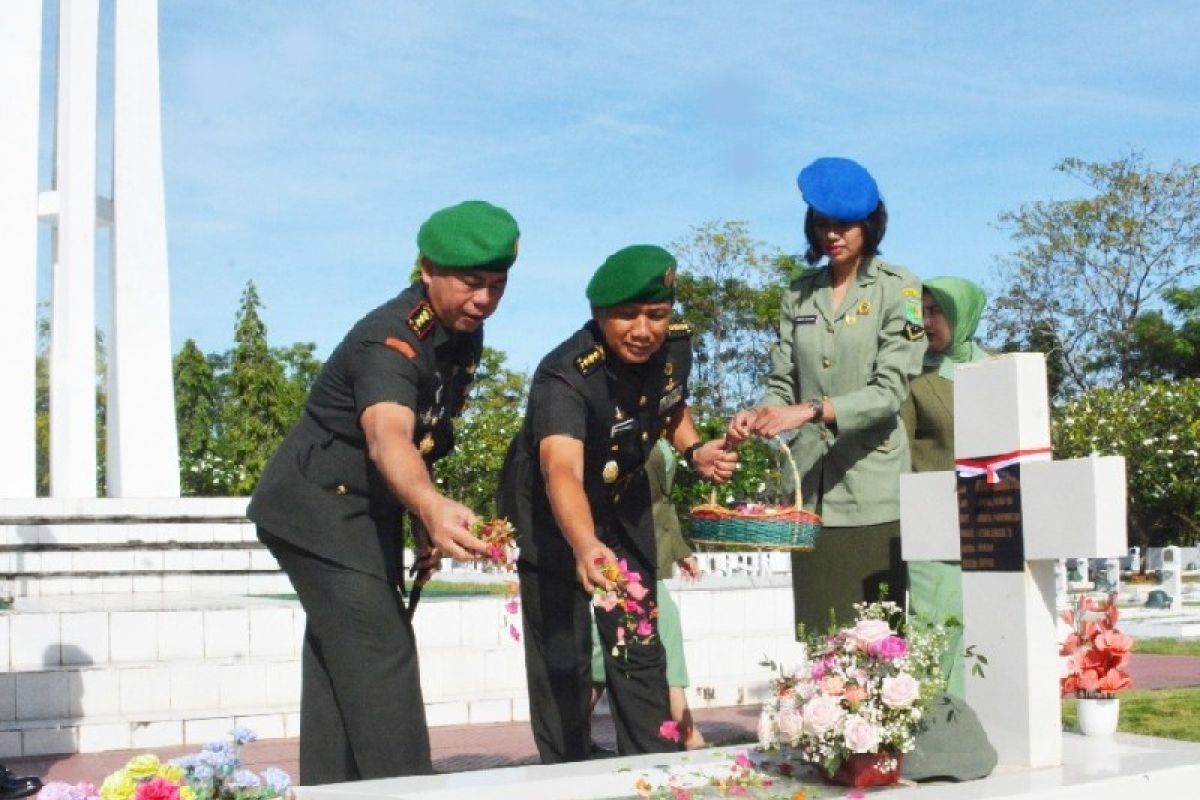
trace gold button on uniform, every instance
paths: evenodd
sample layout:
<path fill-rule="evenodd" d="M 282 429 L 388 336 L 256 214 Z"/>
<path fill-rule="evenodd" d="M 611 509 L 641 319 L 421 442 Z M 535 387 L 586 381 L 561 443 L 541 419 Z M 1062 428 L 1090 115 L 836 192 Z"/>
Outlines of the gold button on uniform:
<path fill-rule="evenodd" d="M 831 360 L 827 357 L 823 357 L 821 363 L 824 368 L 829 368 L 832 364 Z"/>
<path fill-rule="evenodd" d="M 641 435 L 641 437 L 643 441 L 647 441 L 649 437 L 649 433 L 645 431 L 643 431 Z"/>
<path fill-rule="evenodd" d="M 346 495 L 348 491 L 347 487 L 343 484 L 338 484 L 334 490 L 336 495 L 342 496 Z"/>

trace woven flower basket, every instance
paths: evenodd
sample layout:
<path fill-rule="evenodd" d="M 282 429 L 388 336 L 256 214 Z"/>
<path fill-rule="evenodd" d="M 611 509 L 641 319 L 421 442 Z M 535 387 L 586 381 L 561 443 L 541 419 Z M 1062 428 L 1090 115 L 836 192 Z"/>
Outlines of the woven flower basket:
<path fill-rule="evenodd" d="M 802 508 L 800 482 L 795 462 L 788 447 L 781 446 L 791 469 L 795 491 L 794 505 L 766 507 L 751 513 L 732 510 L 718 504 L 714 492 L 708 503 L 693 507 L 689 513 L 690 534 L 694 544 L 705 549 L 804 552 L 813 550 L 821 528 L 821 518 L 816 514 Z"/>

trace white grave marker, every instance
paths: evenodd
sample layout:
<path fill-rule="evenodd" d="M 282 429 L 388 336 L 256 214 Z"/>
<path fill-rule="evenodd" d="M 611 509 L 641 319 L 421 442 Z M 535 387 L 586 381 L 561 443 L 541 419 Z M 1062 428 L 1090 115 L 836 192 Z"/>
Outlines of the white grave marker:
<path fill-rule="evenodd" d="M 1182 580 L 1183 558 L 1181 548 L 1177 546 L 1169 546 L 1164 548 L 1162 552 L 1161 579 L 1161 587 L 1171 598 L 1170 610 L 1174 612 L 1181 612 L 1183 608 L 1183 585 Z"/>
<path fill-rule="evenodd" d="M 1062 764 L 1062 737 L 1056 626 L 1055 561 L 1069 556 L 1110 557 L 1126 552 L 1124 459 L 1119 456 L 1050 461 L 1050 432 L 1044 356 L 1011 354 L 959 367 L 955 374 L 955 456 L 959 471 L 903 475 L 900 484 L 903 557 L 907 560 L 962 560 L 965 641 L 988 659 L 984 677 L 967 674 L 967 700 L 977 712 L 1003 764 L 1037 767 Z"/>

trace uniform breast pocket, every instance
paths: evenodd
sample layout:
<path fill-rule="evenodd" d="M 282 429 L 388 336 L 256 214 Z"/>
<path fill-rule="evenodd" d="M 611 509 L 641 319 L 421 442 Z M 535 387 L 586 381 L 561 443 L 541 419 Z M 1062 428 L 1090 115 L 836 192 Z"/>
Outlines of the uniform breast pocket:
<path fill-rule="evenodd" d="M 338 496 L 368 496 L 368 482 L 365 451 L 330 436 L 315 443 L 308 449 L 303 458 L 302 472 L 309 482 L 323 490 Z"/>

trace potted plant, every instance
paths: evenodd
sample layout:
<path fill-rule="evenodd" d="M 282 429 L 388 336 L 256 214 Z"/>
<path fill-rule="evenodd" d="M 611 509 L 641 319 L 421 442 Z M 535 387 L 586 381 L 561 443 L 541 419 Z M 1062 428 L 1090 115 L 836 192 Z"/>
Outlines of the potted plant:
<path fill-rule="evenodd" d="M 773 692 L 764 704 L 759 726 L 760 743 L 766 748 L 783 747 L 793 748 L 802 760 L 814 764 L 828 781 L 858 787 L 889 784 L 897 782 L 904 753 L 911 750 L 927 703 L 945 689 L 945 680 L 939 665 L 946 637 L 940 626 L 909 630 L 903 635 L 891 622 L 903 619 L 901 609 L 892 602 L 856 604 L 857 620 L 854 626 L 808 640 L 806 662 L 792 672 L 782 671 L 772 683 Z"/>
<path fill-rule="evenodd" d="M 1060 684 L 1063 697 L 1073 695 L 1077 698 L 1078 725 L 1081 733 L 1093 736 L 1110 736 L 1116 731 L 1119 714 L 1119 700 L 1117 693 L 1132 686 L 1132 678 L 1126 670 L 1132 647 L 1132 639 L 1118 630 L 1116 624 L 1119 615 L 1115 593 L 1101 599 L 1082 593 L 1070 609 L 1063 612 L 1062 618 L 1069 631 L 1061 645 L 1060 654 L 1063 658 L 1063 673 Z"/>

